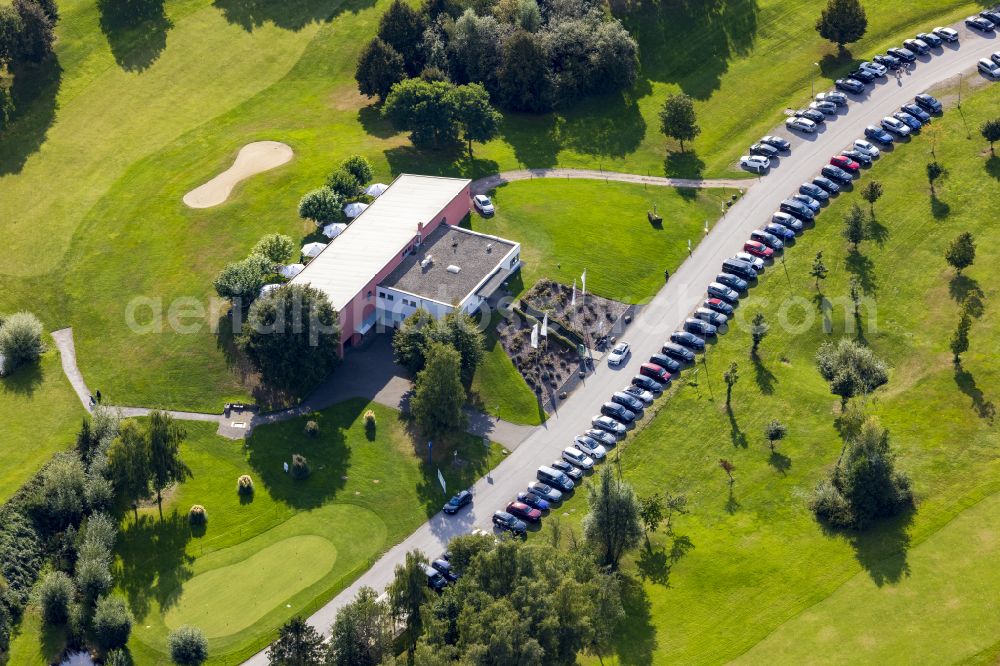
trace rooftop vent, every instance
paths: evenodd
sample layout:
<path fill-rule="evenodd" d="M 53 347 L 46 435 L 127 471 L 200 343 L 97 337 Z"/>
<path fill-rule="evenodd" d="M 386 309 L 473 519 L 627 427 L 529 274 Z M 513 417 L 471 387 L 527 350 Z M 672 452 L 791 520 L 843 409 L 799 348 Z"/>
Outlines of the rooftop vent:
<path fill-rule="evenodd" d="M 486 251 L 487 253 L 491 253 L 493 245 L 494 244 L 490 243 L 486 245 Z"/>
<path fill-rule="evenodd" d="M 426 268 L 433 263 L 433 258 L 431 255 L 427 255 L 424 259 L 421 260 L 420 264 L 422 268 Z"/>
<path fill-rule="evenodd" d="M 458 274 L 459 273 L 461 269 L 459 266 L 455 265 L 450 265 L 447 267 L 447 271 L 454 274 Z"/>

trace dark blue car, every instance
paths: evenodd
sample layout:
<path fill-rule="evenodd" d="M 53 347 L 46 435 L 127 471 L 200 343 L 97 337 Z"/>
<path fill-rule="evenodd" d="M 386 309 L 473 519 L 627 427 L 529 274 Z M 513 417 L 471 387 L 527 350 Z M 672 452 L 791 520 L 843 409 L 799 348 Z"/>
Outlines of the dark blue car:
<path fill-rule="evenodd" d="M 671 334 L 670 340 L 675 343 L 699 351 L 705 350 L 705 343 L 703 339 L 687 331 L 677 331 Z"/>
<path fill-rule="evenodd" d="M 865 128 L 864 133 L 866 138 L 879 144 L 885 146 L 893 145 L 893 136 L 883 129 L 875 125 L 870 125 Z"/>
<path fill-rule="evenodd" d="M 531 507 L 545 512 L 551 508 L 549 502 L 533 492 L 520 492 L 517 496 L 517 500 Z"/>
<path fill-rule="evenodd" d="M 931 121 L 931 116 L 923 109 L 915 103 L 912 103 L 901 106 L 901 110 L 915 117 L 923 123 L 927 123 Z"/>
<path fill-rule="evenodd" d="M 772 222 L 767 224 L 764 228 L 764 230 L 773 235 L 777 236 L 785 241 L 795 238 L 795 233 L 793 230 L 781 225 Z"/>
<path fill-rule="evenodd" d="M 472 499 L 472 493 L 467 490 L 462 490 L 450 499 L 444 506 L 442 510 L 445 514 L 452 515 L 456 513 L 465 506 L 471 503 Z"/>

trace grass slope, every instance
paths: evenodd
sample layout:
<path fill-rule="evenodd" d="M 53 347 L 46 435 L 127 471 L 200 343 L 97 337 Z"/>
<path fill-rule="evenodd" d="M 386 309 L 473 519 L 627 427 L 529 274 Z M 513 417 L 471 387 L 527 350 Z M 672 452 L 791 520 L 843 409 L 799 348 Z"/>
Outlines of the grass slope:
<path fill-rule="evenodd" d="M 962 591 L 980 589 L 989 599 L 1000 583 L 989 558 L 995 547 L 996 524 L 985 517 L 1000 491 L 1000 463 L 994 404 L 1000 365 L 991 349 L 1000 325 L 991 275 L 1000 247 L 992 202 L 1000 192 L 996 163 L 979 138 L 965 133 L 996 113 L 1000 89 L 991 85 L 934 122 L 937 158 L 950 172 L 933 199 L 923 171 L 931 157 L 929 137 L 919 137 L 884 156 L 861 180 L 880 179 L 887 192 L 877 206 L 876 237 L 854 254 L 841 237 L 842 217 L 858 193 L 843 194 L 787 254 L 786 266 L 773 265 L 738 311 L 737 323 L 672 393 L 636 438 L 620 446 L 623 474 L 641 493 L 680 492 L 688 494 L 690 514 L 674 518 L 674 535 L 655 534 L 651 549 L 640 548 L 625 567 L 638 583 L 629 587 L 629 623 L 618 643 L 620 663 L 717 663 L 741 656 L 755 663 L 809 660 L 836 663 L 857 660 L 859 653 L 881 663 L 909 663 L 923 645 L 942 662 L 995 653 L 995 626 L 982 618 L 989 612 Z M 892 365 L 890 382 L 867 405 L 889 429 L 901 468 L 911 474 L 918 503 L 915 513 L 882 523 L 862 534 L 825 532 L 808 511 L 808 497 L 839 455 L 838 402 L 815 370 L 813 355 L 823 340 L 857 334 L 848 293 L 852 274 L 864 283 L 867 299 L 861 311 L 864 339 Z M 954 367 L 947 344 L 958 318 L 958 300 L 975 289 L 984 292 L 985 312 L 971 327 L 972 350 Z M 949 241 L 965 229 L 977 234 L 977 264 L 957 279 L 942 257 Z M 822 292 L 833 301 L 830 335 L 825 334 L 809 269 L 819 249 L 831 271 Z M 772 327 L 757 364 L 750 359 L 749 319 L 756 310 L 765 310 Z M 762 430 L 773 417 L 788 424 L 788 436 L 771 455 Z M 563 523 L 578 529 L 586 501 L 578 496 L 565 506 Z M 732 360 L 741 370 L 728 411 L 722 374 Z M 735 463 L 736 484 L 730 489 L 718 461 L 722 457 Z M 941 624 L 947 624 L 950 638 L 941 639 Z"/>

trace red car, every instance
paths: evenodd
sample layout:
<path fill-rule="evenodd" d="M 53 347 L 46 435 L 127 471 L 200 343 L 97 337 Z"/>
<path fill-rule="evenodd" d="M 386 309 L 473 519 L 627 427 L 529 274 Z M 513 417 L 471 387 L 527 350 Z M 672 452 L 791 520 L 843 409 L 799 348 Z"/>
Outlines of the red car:
<path fill-rule="evenodd" d="M 643 363 L 640 367 L 640 374 L 651 378 L 661 383 L 666 383 L 670 381 L 671 377 L 670 373 L 661 366 L 653 363 Z"/>
<path fill-rule="evenodd" d="M 771 258 L 773 255 L 773 250 L 762 243 L 758 241 L 749 240 L 745 243 L 743 249 L 751 255 L 765 259 Z"/>
<path fill-rule="evenodd" d="M 843 155 L 838 155 L 830 158 L 830 164 L 846 170 L 852 173 L 857 172 L 860 168 L 859 163 Z"/>
<path fill-rule="evenodd" d="M 530 522 L 538 522 L 541 518 L 542 514 L 540 510 L 533 508 L 523 502 L 517 501 L 508 503 L 506 511 L 514 516 Z"/>

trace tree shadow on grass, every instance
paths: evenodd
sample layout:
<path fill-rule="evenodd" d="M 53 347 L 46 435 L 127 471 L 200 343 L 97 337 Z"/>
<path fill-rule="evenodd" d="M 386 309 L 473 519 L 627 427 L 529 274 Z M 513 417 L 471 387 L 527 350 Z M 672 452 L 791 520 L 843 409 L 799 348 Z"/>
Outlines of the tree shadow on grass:
<path fill-rule="evenodd" d="M 825 54 L 819 61 L 819 68 L 821 76 L 828 79 L 840 78 L 844 74 L 854 69 L 860 61 L 856 60 L 849 49 L 840 49 L 838 52 Z"/>
<path fill-rule="evenodd" d="M 324 0 L 214 0 L 212 5 L 222 12 L 225 19 L 230 23 L 238 25 L 249 33 L 267 23 L 271 23 L 280 28 L 297 31 L 312 23 L 321 22 L 328 22 L 341 13 L 346 12 L 356 13 L 373 5 L 375 0 L 355 0 L 342 3 L 331 3 Z"/>
<path fill-rule="evenodd" d="M 652 655 L 657 646 L 656 629 L 651 620 L 651 606 L 645 590 L 641 582 L 627 575 L 622 575 L 620 580 L 621 584 L 621 597 L 626 619 L 615 633 L 613 641 L 615 651 L 621 664 L 631 666 L 647 666 L 653 663 Z"/>
<path fill-rule="evenodd" d="M 984 167 L 987 173 L 996 180 L 1000 180 L 1000 157 L 992 156 L 985 162 Z"/>
<path fill-rule="evenodd" d="M 880 223 L 874 216 L 870 216 L 866 228 L 866 237 L 876 243 L 881 249 L 889 238 L 890 233 L 888 228 Z"/>
<path fill-rule="evenodd" d="M 419 433 L 411 419 L 401 415 L 412 443 L 414 453 L 420 461 L 421 478 L 416 487 L 416 493 L 428 517 L 434 516 L 449 497 L 459 490 L 469 488 L 490 470 L 490 450 L 483 444 L 483 438 L 463 432 L 434 437 L 429 452 L 427 444 L 429 438 Z M 443 491 L 438 476 L 438 470 L 445 479 L 447 492 Z"/>
<path fill-rule="evenodd" d="M 67 646 L 70 637 L 68 627 L 64 626 L 54 626 L 43 622 L 39 638 L 39 647 L 41 654 L 49 664 L 59 663 L 62 655 Z"/>
<path fill-rule="evenodd" d="M 664 161 L 664 174 L 666 177 L 677 178 L 702 179 L 705 164 L 692 149 L 688 149 L 684 152 L 676 151 L 668 151 Z M 696 195 L 696 191 L 691 193 Z M 679 193 L 683 194 L 679 189 Z"/>
<path fill-rule="evenodd" d="M 180 595 L 183 583 L 192 577 L 191 565 L 194 558 L 186 553 L 186 545 L 193 535 L 187 517 L 174 512 L 161 520 L 149 515 L 140 515 L 138 522 L 129 522 L 120 533 L 118 540 L 115 578 L 122 587 L 134 615 L 138 617 L 144 617 L 149 610 L 151 601 L 155 600 L 163 613 L 176 602 Z"/>
<path fill-rule="evenodd" d="M 726 405 L 726 411 L 730 426 L 730 436 L 733 446 L 739 448 L 747 448 L 748 444 L 746 434 L 741 430 L 734 413 L 730 405 Z"/>
<path fill-rule="evenodd" d="M 669 579 L 672 566 L 686 555 L 694 546 L 689 537 L 682 535 L 677 535 L 673 537 L 669 552 L 664 547 L 654 548 L 648 545 L 643 549 L 636 563 L 641 579 L 666 587 L 670 587 Z"/>
<path fill-rule="evenodd" d="M 549 168 L 557 165 L 559 152 L 562 148 L 558 134 L 556 114 L 539 114 L 507 113 L 504 118 L 502 129 L 502 139 L 512 147 L 516 160 L 527 168 Z"/>
<path fill-rule="evenodd" d="M 0 381 L 0 389 L 4 393 L 12 393 L 19 396 L 31 398 L 44 379 L 44 371 L 39 362 L 35 362 L 19 367 Z"/>
<path fill-rule="evenodd" d="M 776 450 L 770 452 L 768 460 L 769 465 L 784 476 L 791 467 L 791 459 L 786 455 Z"/>
<path fill-rule="evenodd" d="M 757 385 L 762 394 L 767 395 L 773 394 L 774 390 L 774 385 L 776 381 L 775 375 L 764 365 L 758 354 L 752 354 L 752 360 L 754 367 L 754 377 Z"/>
<path fill-rule="evenodd" d="M 959 304 L 969 303 L 969 313 L 974 317 L 978 318 L 982 316 L 984 309 L 983 302 L 985 295 L 977 280 L 964 274 L 955 274 L 949 282 L 949 295 Z"/>
<path fill-rule="evenodd" d="M 391 138 L 400 133 L 395 129 L 390 121 L 382 117 L 380 107 L 374 104 L 370 104 L 358 110 L 358 118 L 360 123 L 366 134 L 382 139 L 386 139 Z"/>
<path fill-rule="evenodd" d="M 862 290 L 867 295 L 874 295 L 877 290 L 877 283 L 875 275 L 875 264 L 870 258 L 862 254 L 857 249 L 851 249 L 845 260 L 845 266 L 848 271 L 857 277 Z"/>
<path fill-rule="evenodd" d="M 173 24 L 165 14 L 163 0 L 98 0 L 97 7 L 100 14 L 99 24 L 102 32 L 105 36 L 117 64 L 126 71 L 142 71 L 151 66 L 159 57 L 166 46 L 166 37 Z"/>
<path fill-rule="evenodd" d="M 566 112 L 558 125 L 558 134 L 562 148 L 567 148 L 583 154 L 598 157 L 621 158 L 633 153 L 640 145 L 646 131 L 646 124 L 636 102 L 620 94 L 592 98 L 584 104 Z"/>
<path fill-rule="evenodd" d="M 28 158 L 41 147 L 54 120 L 58 106 L 57 98 L 61 83 L 62 69 L 57 58 L 53 56 L 38 65 L 17 67 L 13 73 L 14 79 L 10 93 L 15 108 L 9 125 L 0 134 L 0 176 L 20 172 Z"/>
<path fill-rule="evenodd" d="M 955 367 L 955 381 L 960 390 L 972 400 L 972 406 L 978 417 L 985 420 L 991 425 L 995 422 L 996 408 L 993 402 L 985 397 L 984 393 L 977 385 L 974 376 L 959 363 Z"/>
<path fill-rule="evenodd" d="M 904 577 L 909 575 L 910 569 L 907 558 L 910 541 L 908 530 L 916 510 L 912 508 L 899 515 L 879 522 L 860 532 L 853 532 L 847 535 L 859 563 L 877 586 L 897 583 Z"/>
<path fill-rule="evenodd" d="M 930 201 L 931 214 L 935 219 L 940 220 L 945 219 L 950 213 L 950 205 L 938 198 L 935 194 L 931 194 Z"/>
<path fill-rule="evenodd" d="M 500 167 L 497 162 L 487 159 L 469 158 L 465 147 L 456 144 L 435 150 L 418 148 L 411 145 L 399 146 L 383 151 L 392 173 L 421 173 L 429 175 L 446 176 L 460 175 L 471 178 L 475 178 L 496 173 Z"/>
<path fill-rule="evenodd" d="M 727 513 L 731 515 L 740 509 L 741 505 L 736 496 L 734 490 L 734 483 L 728 483 L 728 494 L 726 503 L 724 508 Z"/>

